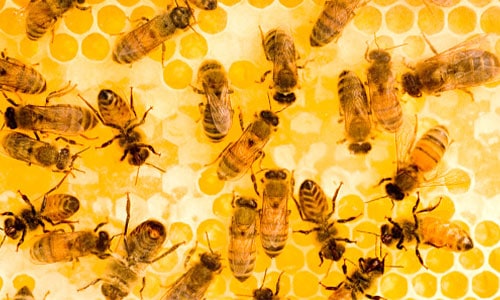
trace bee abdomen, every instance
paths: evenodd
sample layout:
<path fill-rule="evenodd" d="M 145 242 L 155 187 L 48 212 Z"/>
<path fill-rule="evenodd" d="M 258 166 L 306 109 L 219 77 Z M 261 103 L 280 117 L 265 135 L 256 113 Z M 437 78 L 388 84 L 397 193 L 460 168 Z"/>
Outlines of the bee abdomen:
<path fill-rule="evenodd" d="M 213 142 L 220 142 L 226 137 L 227 133 L 228 132 L 220 132 L 215 125 L 214 122 L 210 109 L 210 105 L 207 103 L 204 110 L 203 117 L 203 127 L 205 135 Z"/>
<path fill-rule="evenodd" d="M 447 148 L 449 141 L 448 131 L 445 127 L 441 125 L 437 125 L 426 132 L 417 142 L 414 149 L 411 154 L 411 161 L 422 171 L 426 172 L 434 169 L 439 162 L 443 156 Z"/>
<path fill-rule="evenodd" d="M 249 278 L 254 270 L 256 258 L 256 252 L 254 251 L 249 253 L 245 253 L 241 254 L 237 253 L 231 249 L 229 249 L 228 254 L 228 259 L 231 271 L 232 271 L 235 278 L 242 282 Z"/>
<path fill-rule="evenodd" d="M 47 218 L 54 222 L 62 221 L 70 217 L 78 211 L 80 204 L 79 200 L 75 197 L 70 195 L 62 194 L 49 195 L 45 201 L 45 205 L 42 209 L 42 215 Z"/>
<path fill-rule="evenodd" d="M 287 239 L 288 237 L 288 233 L 278 234 L 266 235 L 268 234 L 261 233 L 261 240 L 262 246 L 265 252 L 268 256 L 272 258 L 278 256 L 283 250 L 286 244 Z"/>

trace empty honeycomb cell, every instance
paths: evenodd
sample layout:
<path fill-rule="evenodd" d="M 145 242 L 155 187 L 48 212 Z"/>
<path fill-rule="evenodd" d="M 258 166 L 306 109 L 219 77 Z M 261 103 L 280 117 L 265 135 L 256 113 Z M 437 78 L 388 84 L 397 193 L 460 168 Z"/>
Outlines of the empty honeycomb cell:
<path fill-rule="evenodd" d="M 486 10 L 481 14 L 480 21 L 481 28 L 484 32 L 489 33 L 493 33 L 500 34 L 500 18 L 497 16 L 500 16 L 500 6 L 492 6 Z"/>
<path fill-rule="evenodd" d="M 499 288 L 499 281 L 497 275 L 489 271 L 485 271 L 475 275 L 472 279 L 472 291 L 477 295 L 482 298 L 489 298 L 496 294 Z"/>
<path fill-rule="evenodd" d="M 475 226 L 474 236 L 475 240 L 484 246 L 488 247 L 497 244 L 500 239 L 500 226 L 492 221 L 483 221 L 479 223 Z"/>
<path fill-rule="evenodd" d="M 444 27 L 445 20 L 445 16 L 443 10 L 436 6 L 427 6 L 423 8 L 418 12 L 418 20 L 417 22 L 419 27 L 422 32 L 429 35 L 438 33 L 442 31 Z"/>
<path fill-rule="evenodd" d="M 214 171 L 210 168 L 205 170 L 201 173 L 198 183 L 199 187 L 202 192 L 208 195 L 214 195 L 220 192 L 224 186 L 224 182 L 218 179 L 218 176 L 216 172 L 212 172 Z"/>
<path fill-rule="evenodd" d="M 500 272 L 500 248 L 496 248 L 492 250 L 489 255 L 488 262 L 491 267 L 498 272 Z"/>
<path fill-rule="evenodd" d="M 204 37 L 199 34 L 195 33 L 190 33 L 182 38 L 180 42 L 180 54 L 184 57 L 188 59 L 192 59 L 201 58 L 205 56 L 208 50 L 207 42 Z"/>
<path fill-rule="evenodd" d="M 416 59 L 420 59 L 421 58 L 426 46 L 425 42 L 421 36 L 409 36 L 405 38 L 404 43 L 407 44 L 403 46 L 403 49 L 405 53 L 409 58 Z"/>
<path fill-rule="evenodd" d="M 14 288 L 17 290 L 21 289 L 23 286 L 27 286 L 30 290 L 34 290 L 35 286 L 35 279 L 32 277 L 26 274 L 22 274 L 15 276 L 15 277 L 12 281 Z"/>
<path fill-rule="evenodd" d="M 211 34 L 215 34 L 221 32 L 226 28 L 227 24 L 227 13 L 222 7 L 218 7 L 214 10 L 208 11 L 203 10 L 196 16 L 197 23 L 200 29 L 205 32 Z"/>
<path fill-rule="evenodd" d="M 230 218 L 233 214 L 234 209 L 232 206 L 233 199 L 233 195 L 228 193 L 221 195 L 214 200 L 213 205 L 213 211 L 215 215 L 221 217 Z"/>
<path fill-rule="evenodd" d="M 105 37 L 98 33 L 91 33 L 82 40 L 81 49 L 82 53 L 88 58 L 92 60 L 101 60 L 105 59 L 110 51 L 110 47 L 109 42 Z"/>
<path fill-rule="evenodd" d="M 244 89 L 248 88 L 252 85 L 255 85 L 255 80 L 260 77 L 260 76 L 256 67 L 252 62 L 248 61 L 237 61 L 232 63 L 228 71 L 229 81 L 236 87 Z"/>
<path fill-rule="evenodd" d="M 302 0 L 279 0 L 282 5 L 288 8 L 293 8 L 301 4 L 302 2 Z"/>
<path fill-rule="evenodd" d="M 453 299 L 457 299 L 465 296 L 468 292 L 469 284 L 467 276 L 457 271 L 453 271 L 443 276 L 440 281 L 441 292 L 445 296 Z"/>
<path fill-rule="evenodd" d="M 483 266 L 484 262 L 484 255 L 481 249 L 475 248 L 474 248 L 470 250 L 459 254 L 459 261 L 462 266 L 466 269 L 470 270 L 474 270 L 479 268 Z"/>
<path fill-rule="evenodd" d="M 300 298 L 306 298 L 310 297 L 318 292 L 320 285 L 318 284 L 313 284 L 314 282 L 318 282 L 318 277 L 314 274 L 310 272 L 304 271 L 300 271 L 293 274 L 293 290 L 295 295 Z M 308 281 L 311 284 L 303 284 Z"/>
<path fill-rule="evenodd" d="M 77 55 L 78 51 L 78 41 L 72 36 L 67 34 L 61 33 L 63 34 L 56 34 L 53 41 L 50 45 L 50 50 L 53 57 L 58 60 L 62 62 L 66 62 L 71 60 Z"/>
<path fill-rule="evenodd" d="M 398 265 L 403 266 L 397 270 L 405 274 L 413 274 L 420 270 L 422 266 L 418 259 L 418 258 L 414 250 L 415 245 L 414 241 L 406 246 L 406 250 L 397 250 L 396 259 Z M 395 246 L 394 249 L 398 249 Z"/>
<path fill-rule="evenodd" d="M 172 88 L 177 89 L 182 89 L 188 87 L 192 80 L 193 72 L 192 68 L 186 63 L 180 60 L 173 60 L 167 64 L 163 70 L 163 79 L 166 84 Z"/>
<path fill-rule="evenodd" d="M 381 26 L 383 16 L 381 12 L 376 8 L 367 4 L 366 6 L 360 8 L 356 11 L 356 15 L 353 22 L 356 27 L 360 30 L 366 33 L 374 33 L 378 32 Z"/>
<path fill-rule="evenodd" d="M 380 291 L 382 295 L 388 299 L 399 299 L 403 298 L 406 294 L 408 290 L 408 286 L 407 279 L 403 276 L 396 273 L 388 273 L 383 276 L 380 280 Z"/>
<path fill-rule="evenodd" d="M 24 18 L 20 16 L 18 9 L 12 8 L 5 8 L 0 13 L 0 29 L 6 33 L 10 35 L 18 35 L 25 34 L 25 22 Z"/>
<path fill-rule="evenodd" d="M 448 15 L 448 28 L 455 33 L 460 34 L 464 34 L 469 33 L 474 30 L 477 22 L 477 17 L 475 11 L 467 7 L 463 6 L 459 6 L 450 11 Z"/>
<path fill-rule="evenodd" d="M 28 38 L 22 38 L 20 42 L 20 52 L 23 56 L 27 57 L 31 57 L 35 55 L 39 51 L 39 47 L 37 42 L 29 40 Z"/>
<path fill-rule="evenodd" d="M 189 224 L 182 222 L 175 222 L 170 225 L 170 228 L 168 234 L 168 239 L 172 244 L 176 244 L 181 242 L 185 242 L 188 243 L 192 240 L 193 236 L 193 232 L 191 227 Z"/>
<path fill-rule="evenodd" d="M 305 253 L 300 249 L 288 242 L 285 247 L 282 253 L 275 257 L 275 262 L 278 269 L 293 273 L 303 268 L 305 263 Z M 260 252 L 260 249 L 257 251 Z M 263 249 L 262 251 L 264 256 Z"/>
<path fill-rule="evenodd" d="M 388 29 L 394 33 L 403 33 L 408 31 L 413 26 L 414 20 L 414 14 L 412 10 L 405 6 L 401 5 L 395 5 L 388 10 L 385 14 L 385 19 Z M 406 16 L 403 18 L 400 16 Z"/>
<path fill-rule="evenodd" d="M 65 24 L 68 29 L 74 33 L 78 34 L 82 34 L 88 32 L 91 27 L 93 23 L 93 17 L 90 9 L 86 10 L 72 9 L 65 13 L 63 20 Z"/>
<path fill-rule="evenodd" d="M 129 20 L 134 21 L 138 21 L 145 18 L 147 19 L 151 19 L 156 15 L 157 11 L 151 7 L 149 6 L 139 6 L 135 8 L 134 9 L 129 17 Z"/>
<path fill-rule="evenodd" d="M 431 271 L 438 273 L 443 273 L 447 271 L 453 267 L 454 261 L 454 256 L 453 252 L 445 249 L 439 248 L 431 248 L 427 253 L 426 257 L 421 253 L 423 257 L 424 263 Z"/>
<path fill-rule="evenodd" d="M 437 290 L 437 278 L 433 275 L 429 273 L 420 273 L 413 278 L 412 281 L 413 290 L 420 296 L 424 297 L 429 298 L 433 297 L 436 294 Z"/>
<path fill-rule="evenodd" d="M 352 239 L 356 241 L 355 246 L 364 249 L 372 249 L 375 244 L 375 235 L 380 234 L 380 225 L 373 222 L 363 221 L 359 224 L 358 224 L 353 228 Z"/>
<path fill-rule="evenodd" d="M 248 3 L 253 6 L 257 8 L 264 8 L 272 4 L 273 2 L 273 0 L 249 0 Z"/>
<path fill-rule="evenodd" d="M 206 219 L 201 222 L 197 228 L 196 239 L 200 244 L 204 245 L 207 250 L 208 246 L 206 234 L 208 234 L 209 241 L 213 251 L 221 251 L 215 249 L 225 249 L 223 251 L 225 251 L 228 239 L 228 233 L 227 224 L 225 224 L 218 219 Z"/>
<path fill-rule="evenodd" d="M 99 9 L 97 16 L 97 22 L 100 29 L 104 32 L 108 34 L 115 35 L 122 33 L 124 29 L 126 24 L 127 18 L 124 12 L 118 7 L 114 5 L 109 5 L 103 7 Z M 140 24 L 139 20 L 134 20 L 132 28 Z"/>

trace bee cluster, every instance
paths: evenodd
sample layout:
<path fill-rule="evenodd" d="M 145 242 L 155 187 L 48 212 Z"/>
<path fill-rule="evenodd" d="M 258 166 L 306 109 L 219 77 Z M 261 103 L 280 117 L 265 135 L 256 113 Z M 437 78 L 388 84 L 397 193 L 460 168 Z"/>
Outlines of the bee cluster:
<path fill-rule="evenodd" d="M 68 85 L 57 89 L 38 68 L 10 55 L 7 48 L 0 60 L 0 88 L 4 99 L 4 126 L 0 135 L 2 156 L 24 175 L 17 183 L 6 168 L 5 176 L 5 197 L 21 203 L 0 211 L 3 222 L 0 249 L 6 256 L 21 257 L 40 267 L 72 264 L 72 270 L 59 267 L 74 288 L 75 299 L 98 293 L 106 299 L 233 299 L 237 297 L 258 299 L 315 298 L 342 299 L 392 299 L 396 293 L 376 288 L 381 278 L 411 263 L 424 274 L 435 271 L 425 254 L 424 244 L 450 255 L 474 250 L 477 245 L 470 230 L 438 214 L 450 199 L 439 194 L 435 202 L 425 199 L 435 191 L 441 193 L 442 187 L 468 190 L 471 179 L 466 171 L 445 165 L 453 142 L 468 143 L 456 139 L 450 121 L 438 115 L 443 122 L 432 122 L 419 115 L 413 104 L 438 95 L 444 102 L 450 93 L 461 93 L 474 105 L 476 87 L 493 85 L 500 81 L 500 60 L 492 45 L 499 36 L 482 33 L 438 52 L 424 34 L 422 38 L 434 54 L 415 63 L 403 62 L 392 52 L 403 45 L 381 48 L 375 35 L 373 48 L 367 41 L 363 68 L 353 63 L 330 71 L 335 77 L 334 112 L 321 111 L 316 102 L 308 106 L 304 95 L 314 92 L 315 86 L 306 75 L 321 67 L 326 51 L 344 38 L 354 18 L 370 1 L 327 0 L 319 14 L 312 15 L 307 35 L 308 58 L 302 58 L 303 42 L 284 21 L 267 30 L 255 24 L 257 47 L 245 46 L 268 65 L 247 89 L 231 82 L 249 70 L 227 69 L 214 50 L 212 59 L 199 60 L 196 83 L 171 96 L 187 105 L 157 103 L 171 99 L 151 99 L 143 110 L 143 96 L 138 103 L 143 115 L 136 113 L 137 94 L 146 89 L 171 91 L 139 79 L 127 97 L 121 94 L 122 76 L 132 77 L 154 51 L 162 50 L 154 63 L 158 69 L 168 63 L 166 44 L 192 30 L 197 36 L 197 15 L 222 9 L 214 0 L 193 0 L 171 4 L 153 18 L 140 20 L 130 30 L 112 38 L 115 43 L 106 62 L 124 74 L 113 74 L 121 79 L 107 78 L 108 85 L 100 84 L 96 97 L 91 98 L 78 79 L 65 75 Z M 60 19 L 73 9 L 89 11 L 93 5 L 81 1 L 35 0 L 28 3 L 23 14 L 26 38 L 32 43 L 52 43 Z M 312 135 L 321 136 L 330 115 L 343 124 L 344 131 L 321 141 L 346 160 L 342 166 L 326 166 L 334 160 L 320 158 Z M 306 262 L 316 275 L 308 287 L 296 281 L 300 267 L 287 267 L 296 258 L 293 251 L 307 248 L 315 253 Z M 38 294 L 58 298 L 68 289 L 48 282 Z M 291 163 L 294 152 L 286 148 L 293 143 L 312 152 Z M 33 299 L 29 286 L 20 285 L 14 299 Z M 275 289 L 264 287 L 268 269 L 274 269 Z M 425 6 L 453 7 L 456 1 L 428 1 Z M 200 242 L 208 248 L 196 261 L 189 263 Z M 177 258 L 186 244 L 196 244 L 186 252 L 183 266 Z M 356 199 L 340 196 L 355 188 L 361 193 Z M 192 116 L 190 122 L 175 125 L 181 114 Z M 325 185 L 338 184 L 333 196 L 327 196 Z M 0 272 L 0 279 L 12 277 L 18 270 Z M 168 119 L 157 121 L 169 113 L 158 112 L 158 108 L 173 111 Z M 264 273 L 260 287 L 254 279 L 258 272 Z M 382 173 L 371 171 L 372 165 L 381 164 Z M 407 252 L 413 255 L 401 261 L 394 259 Z M 326 118 L 315 123 L 308 113 Z M 262 99 L 250 99 L 244 94 L 251 89 L 252 97 L 259 95 Z M 220 278 L 231 280 L 229 292 Z M 236 111 L 240 126 L 232 126 Z M 53 103 L 72 98 L 71 104 Z M 166 72 L 164 68 L 164 77 L 182 75 Z M 347 161 L 362 167 L 355 171 Z M 105 191 L 113 201 L 99 195 Z M 173 141 L 158 140 L 158 134 Z M 112 74 L 101 65 L 103 74 Z M 139 224 L 130 231 L 129 223 Z M 306 296 L 308 288 L 317 291 Z M 367 221 L 374 226 L 362 227 Z"/>

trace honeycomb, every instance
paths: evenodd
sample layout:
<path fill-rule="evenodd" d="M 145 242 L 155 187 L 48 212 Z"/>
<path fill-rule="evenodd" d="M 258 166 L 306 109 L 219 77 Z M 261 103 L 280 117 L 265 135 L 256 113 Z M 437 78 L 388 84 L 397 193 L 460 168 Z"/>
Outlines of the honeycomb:
<path fill-rule="evenodd" d="M 89 10 L 70 9 L 56 24 L 55 29 L 36 42 L 27 39 L 24 32 L 25 9 L 29 0 L 0 0 L 0 49 L 5 49 L 7 55 L 33 65 L 47 78 L 48 91 L 56 90 L 70 82 L 77 84 L 76 90 L 52 102 L 84 105 L 77 93 L 95 105 L 97 92 L 103 88 L 115 89 L 128 99 L 131 86 L 138 115 L 153 107 L 141 129 L 161 156 L 152 155 L 148 161 L 166 172 L 145 165 L 138 169 L 118 160 L 123 152 L 115 143 L 104 149 L 93 148 L 112 137 L 115 132 L 104 126 L 98 126 L 86 134 L 98 140 L 76 137 L 77 142 L 92 146 L 74 163 L 79 170 L 65 181 L 58 191 L 76 195 L 81 201 L 80 210 L 75 217 L 77 230 L 94 228 L 97 223 L 108 222 L 104 228 L 114 235 L 123 232 L 126 194 L 130 193 L 132 204 L 131 227 L 151 217 L 160 220 L 168 227 L 168 245 L 184 241 L 186 245 L 146 269 L 143 299 L 158 299 L 174 281 L 186 271 L 183 264 L 187 251 L 198 240 L 198 252 L 208 251 L 207 232 L 212 250 L 221 252 L 225 266 L 207 290 L 206 299 L 248 299 L 261 284 L 274 290 L 278 276 L 282 271 L 279 296 L 288 299 L 324 299 L 331 294 L 318 284 L 335 286 L 345 278 L 341 270 L 341 262 L 319 266 L 319 245 L 312 234 L 307 236 L 290 232 L 288 242 L 282 254 L 271 261 L 259 247 L 254 274 L 243 284 L 233 277 L 227 263 L 228 228 L 232 214 L 231 200 L 233 193 L 255 196 L 249 174 L 238 180 L 224 183 L 218 180 L 213 162 L 228 143 L 242 135 L 236 120 L 224 143 L 211 144 L 203 134 L 198 106 L 204 99 L 193 91 L 198 67 L 205 58 L 218 59 L 226 67 L 231 86 L 233 107 L 243 113 L 245 125 L 251 121 L 254 113 L 268 108 L 269 81 L 258 83 L 263 73 L 271 67 L 262 50 L 259 26 L 265 31 L 278 26 L 288 28 L 294 37 L 300 57 L 299 87 L 296 103 L 279 113 L 281 120 L 279 128 L 265 148 L 266 155 L 261 164 L 264 168 L 279 167 L 293 170 L 297 184 L 308 178 L 318 181 L 328 195 L 332 195 L 340 182 L 345 183 L 337 200 L 336 218 L 360 217 L 346 224 L 337 224 L 339 234 L 357 240 L 356 245 L 347 245 L 345 257 L 352 261 L 375 254 L 375 237 L 360 231 L 378 232 L 386 217 L 408 214 L 416 198 L 412 196 L 396 205 L 391 214 L 392 205 L 388 199 L 364 203 L 383 194 L 383 188 L 376 183 L 382 178 L 392 176 L 396 167 L 393 136 L 381 131 L 375 131 L 372 150 L 367 156 L 352 156 L 340 141 L 344 138 L 343 124 L 339 123 L 339 104 L 336 90 L 338 73 L 347 67 L 365 78 L 368 64 L 363 55 L 367 47 L 391 48 L 397 74 L 403 71 L 405 61 L 414 62 L 433 55 L 421 34 L 426 35 L 437 50 L 444 50 L 477 33 L 500 33 L 500 4 L 494 0 L 454 0 L 451 7 L 439 7 L 426 0 L 373 0 L 358 10 L 353 20 L 347 25 L 337 43 L 314 49 L 309 46 L 309 32 L 322 9 L 323 1 L 281 0 L 221 0 L 215 11 L 195 10 L 196 24 L 166 41 L 162 64 L 162 51 L 160 46 L 145 58 L 130 65 L 118 65 L 110 59 L 114 41 L 123 33 L 133 28 L 142 17 L 150 18 L 173 5 L 172 1 L 150 0 L 88 0 Z M 457 223 L 468 230 L 474 241 L 474 250 L 456 253 L 421 245 L 420 250 L 429 269 L 420 266 L 412 248 L 404 251 L 383 247 L 382 252 L 387 252 L 385 273 L 368 292 L 389 299 L 499 299 L 500 242 L 500 186 L 497 173 L 500 168 L 500 105 L 500 90 L 496 84 L 471 88 L 474 98 L 461 90 L 415 99 L 404 94 L 402 101 L 406 114 L 419 114 L 419 134 L 436 123 L 446 124 L 454 141 L 444 159 L 447 167 L 470 177 L 470 186 L 424 188 L 420 190 L 424 208 L 442 199 L 441 204 L 432 214 Z M 49 292 L 47 299 L 103 299 L 98 283 L 82 291 L 76 291 L 101 275 L 106 264 L 94 257 L 83 257 L 76 262 L 40 265 L 29 260 L 30 241 L 40 231 L 29 233 L 25 242 L 16 253 L 16 241 L 8 239 L 0 249 L 0 295 L 12 297 L 24 284 L 33 290 L 37 300 Z M 3 171 L 0 175 L 0 201 L 3 211 L 17 212 L 24 206 L 17 189 L 29 196 L 36 205 L 40 205 L 43 194 L 61 180 L 62 174 L 14 160 L 3 153 L 0 158 Z M 312 226 L 302 221 L 294 205 L 290 202 L 290 226 L 294 231 Z M 22 95 L 20 102 L 43 105 L 46 95 Z M 128 299 L 138 299 L 141 283 L 137 283 Z M 500 58 L 500 43 L 497 39 L 491 50 Z M 3 112 L 8 104 L 5 100 L 0 108 Z M 277 103 L 272 102 L 272 110 L 278 110 Z M 114 239 L 114 249 L 122 239 Z"/>

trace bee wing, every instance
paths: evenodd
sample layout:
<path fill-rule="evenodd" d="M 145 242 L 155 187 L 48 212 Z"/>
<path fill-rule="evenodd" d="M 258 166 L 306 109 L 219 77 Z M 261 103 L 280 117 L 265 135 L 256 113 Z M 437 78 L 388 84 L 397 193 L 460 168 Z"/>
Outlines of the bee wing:
<path fill-rule="evenodd" d="M 203 285 L 194 278 L 199 275 L 195 273 L 195 268 L 191 267 L 188 271 L 175 281 L 165 295 L 161 298 L 162 300 L 183 299 L 187 296 L 191 299 L 196 300 L 201 300 L 208 286 L 207 284 Z M 194 285 L 199 288 L 195 291 L 191 290 Z M 190 286 L 186 285 L 190 282 Z M 194 281 L 195 283 L 191 282 Z"/>
<path fill-rule="evenodd" d="M 231 105 L 229 94 L 229 89 L 227 85 L 224 85 L 222 89 L 220 97 L 215 94 L 212 89 L 210 89 L 204 86 L 204 89 L 208 104 L 210 105 L 210 112 L 217 130 L 221 133 L 227 133 L 229 130 L 232 124 L 233 111 Z"/>
<path fill-rule="evenodd" d="M 468 173 L 460 169 L 452 169 L 442 172 L 438 172 L 436 176 L 428 180 L 424 180 L 420 185 L 420 187 L 427 187 L 446 186 L 449 191 L 456 193 L 464 193 L 468 191 L 471 183 L 471 179 Z"/>
<path fill-rule="evenodd" d="M 402 124 L 395 134 L 395 142 L 396 146 L 397 162 L 398 170 L 402 167 L 408 162 L 409 156 L 415 142 L 418 124 L 417 116 L 410 116 L 404 115 Z"/>
<path fill-rule="evenodd" d="M 22 108 L 28 110 L 30 110 L 33 115 L 36 116 L 37 122 L 43 120 L 43 128 L 38 128 L 40 130 L 49 130 L 53 129 L 55 130 L 69 127 L 69 123 L 75 122 L 80 123 L 83 117 L 81 109 L 84 109 L 79 107 L 66 104 L 58 104 L 60 105 L 44 106 L 38 106 L 28 105 Z M 70 122 L 67 121 L 74 118 L 75 119 Z M 36 130 L 37 128 L 32 128 Z"/>
<path fill-rule="evenodd" d="M 370 109 L 368 104 L 367 99 L 364 88 L 364 86 L 362 91 L 361 89 L 359 95 L 352 97 L 352 101 L 344 106 L 345 127 L 350 129 L 350 125 L 354 118 L 355 117 L 359 118 L 363 118 L 367 123 L 371 123 L 369 113 L 370 115 Z"/>
<path fill-rule="evenodd" d="M 490 44 L 489 40 L 491 35 L 487 34 L 482 34 L 478 36 L 468 40 L 462 42 L 442 52 L 437 54 L 434 56 L 425 60 L 427 62 L 437 62 L 435 63 L 444 62 L 451 62 L 455 60 L 455 56 L 461 52 L 465 50 L 478 49 L 486 49 L 490 48 Z"/>

